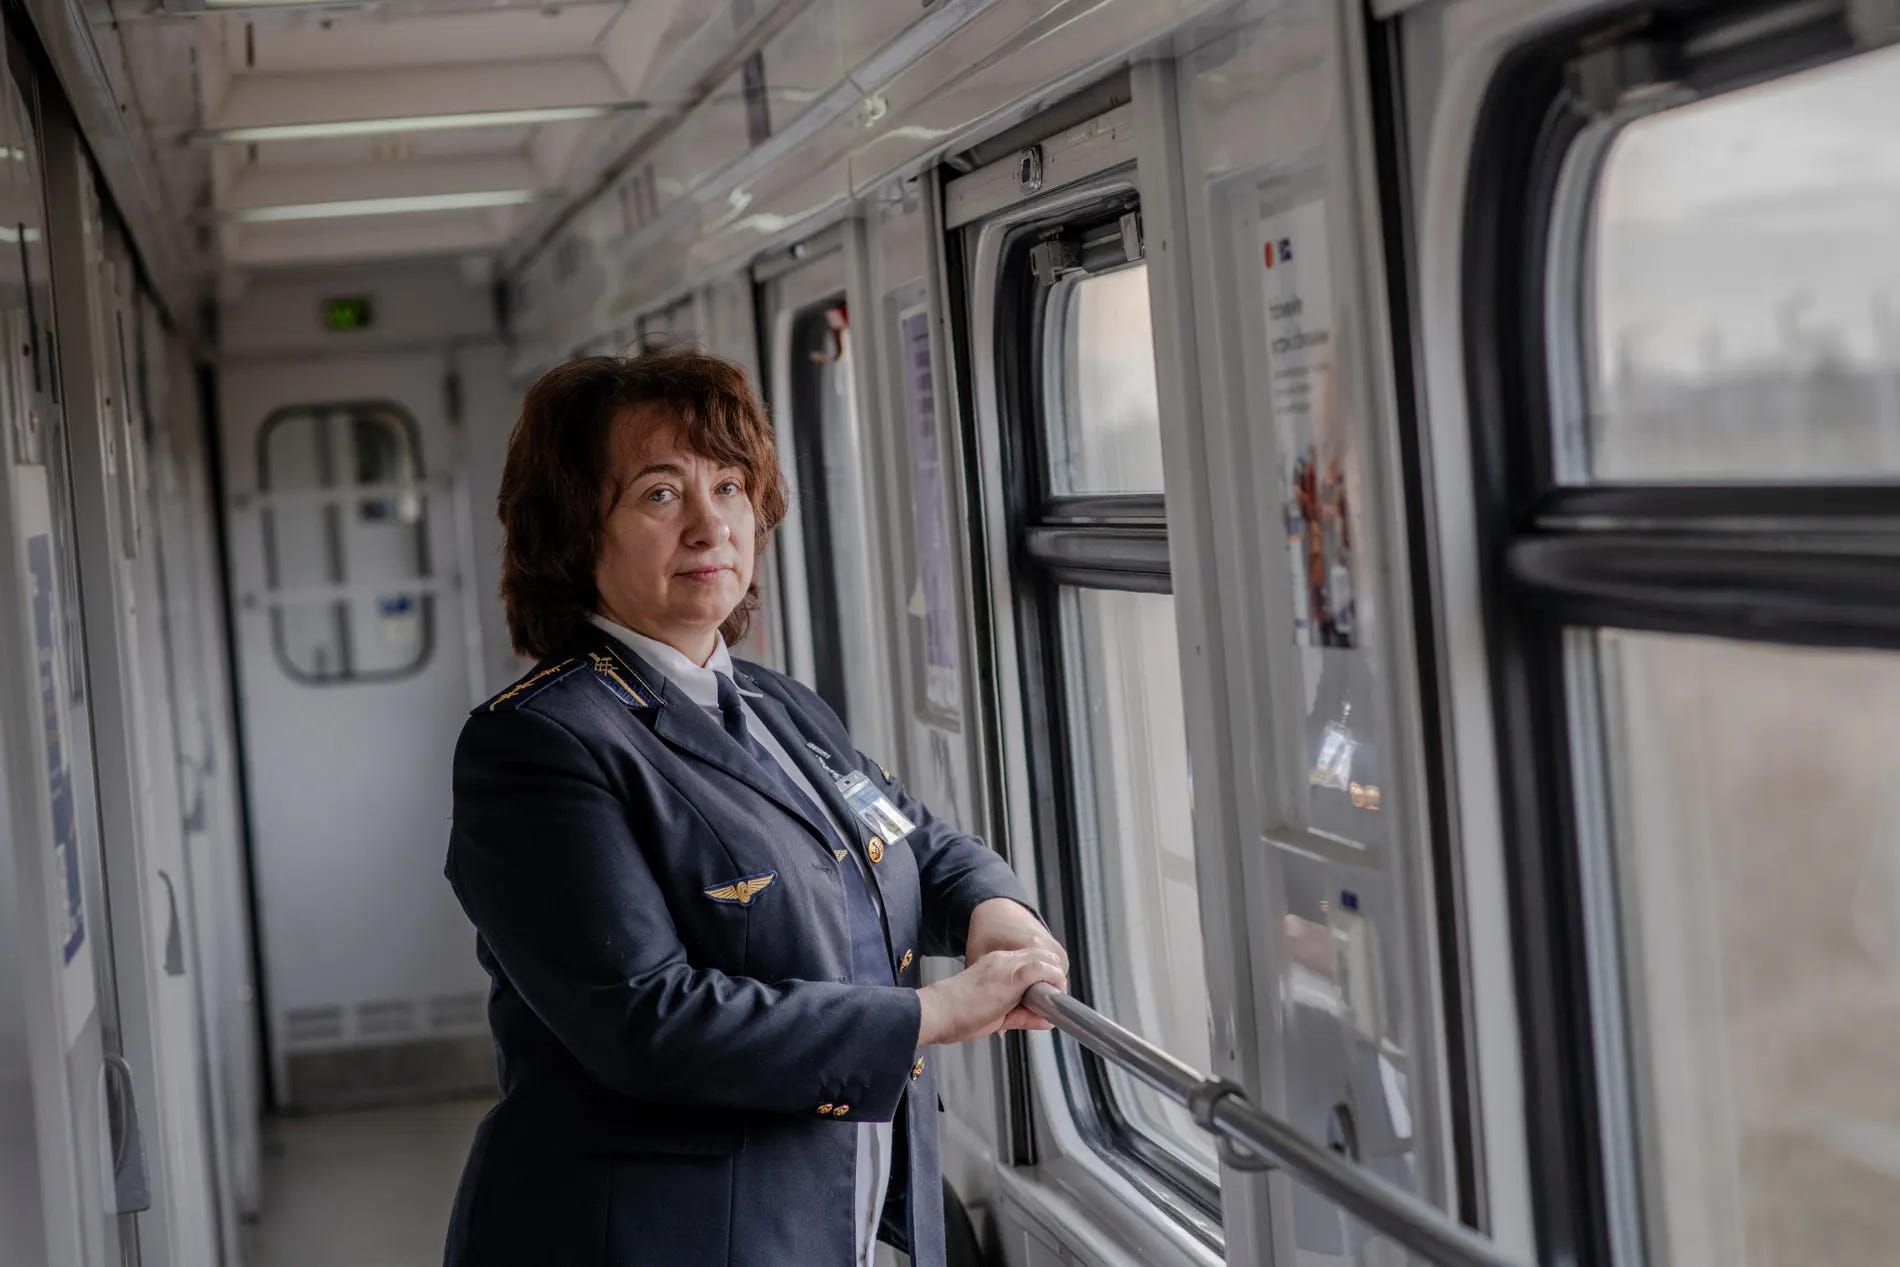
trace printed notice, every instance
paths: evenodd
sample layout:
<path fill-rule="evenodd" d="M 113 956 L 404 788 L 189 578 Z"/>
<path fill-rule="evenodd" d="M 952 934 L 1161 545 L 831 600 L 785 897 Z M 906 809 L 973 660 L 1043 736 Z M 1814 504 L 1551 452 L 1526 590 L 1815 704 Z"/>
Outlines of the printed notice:
<path fill-rule="evenodd" d="M 941 448 L 937 424 L 928 309 L 921 305 L 905 309 L 899 316 L 899 351 L 904 360 L 903 373 L 911 454 L 912 510 L 919 571 L 919 593 L 911 609 L 923 619 L 923 659 L 925 698 L 932 711 L 954 720 L 959 711 L 958 650 L 954 575 L 946 513 Z"/>
<path fill-rule="evenodd" d="M 75 1043 L 94 1007 L 96 997 L 81 880 L 74 790 L 61 724 L 61 699 L 56 676 L 55 592 L 51 537 L 41 533 L 26 540 L 26 553 L 32 589 L 32 608 L 37 682 L 41 700 L 47 768 L 47 784 L 52 827 L 53 893 L 56 911 L 55 936 L 59 945 L 66 1046 Z"/>
<path fill-rule="evenodd" d="M 1344 465 L 1344 426 L 1338 399 L 1325 203 L 1315 198 L 1262 216 L 1260 238 L 1268 350 L 1269 399 L 1281 456 L 1285 530 L 1294 581 L 1293 606 L 1296 640 L 1310 646 L 1350 647 L 1355 645 L 1351 528 Z"/>

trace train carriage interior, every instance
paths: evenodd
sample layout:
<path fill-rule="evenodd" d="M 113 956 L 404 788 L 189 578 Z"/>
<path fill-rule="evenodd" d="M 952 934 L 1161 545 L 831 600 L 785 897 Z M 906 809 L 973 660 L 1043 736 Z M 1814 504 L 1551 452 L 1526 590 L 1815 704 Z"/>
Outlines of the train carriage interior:
<path fill-rule="evenodd" d="M 807 683 L 919 799 L 1002 855 L 1071 956 L 1068 993 L 1034 995 L 1052 1028 L 934 1050 L 951 1267 L 1873 1267 L 1900 1253 L 1900 464 L 1900 4 L 1854 0 L 2 0 L 0 144 L 0 1259 L 10 1267 L 404 1267 L 442 1262 L 452 1193 L 498 1077 L 474 932 L 444 877 L 455 741 L 470 710 L 525 676 L 499 599 L 501 464 L 528 386 L 565 359 L 692 345 L 745 366 L 768 409 L 791 506 L 758 565 L 762 606 L 736 653 Z"/>

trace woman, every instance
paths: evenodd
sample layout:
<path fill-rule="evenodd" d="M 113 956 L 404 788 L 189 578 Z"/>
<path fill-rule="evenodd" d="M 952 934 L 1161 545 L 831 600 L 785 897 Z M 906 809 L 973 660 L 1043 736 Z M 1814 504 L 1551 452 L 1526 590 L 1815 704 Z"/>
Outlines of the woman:
<path fill-rule="evenodd" d="M 836 715 L 806 686 L 728 655 L 758 602 L 753 563 L 786 508 L 770 427 L 741 369 L 711 356 L 672 350 L 633 358 L 585 357 L 551 371 L 532 388 L 509 444 L 498 505 L 504 534 L 501 592 L 515 648 L 539 664 L 470 716 L 457 747 L 448 877 L 478 932 L 477 955 L 492 979 L 489 1008 L 503 1095 L 478 1130 L 454 1206 L 446 1251 L 449 1267 L 710 1267 L 715 1264 L 832 1267 L 867 1263 L 880 1232 L 925 1267 L 944 1263 L 937 1110 L 927 1047 L 1045 1025 L 1020 1005 L 1031 983 L 1064 984 L 1067 961 L 996 854 L 934 817 L 881 766 L 858 752 Z M 960 974 L 920 987 L 923 954 L 963 955 Z"/>

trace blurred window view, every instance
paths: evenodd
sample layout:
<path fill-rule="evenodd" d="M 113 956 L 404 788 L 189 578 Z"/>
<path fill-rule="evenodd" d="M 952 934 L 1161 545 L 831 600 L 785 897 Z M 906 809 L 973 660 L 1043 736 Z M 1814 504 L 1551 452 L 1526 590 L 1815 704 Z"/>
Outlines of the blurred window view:
<path fill-rule="evenodd" d="M 1183 701 L 1173 597 L 1066 586 L 1060 592 L 1078 850 L 1098 950 L 1086 965 L 1096 1005 L 1196 1069 L 1211 1068 L 1209 1004 L 1205 981 L 1193 834 L 1182 827 L 1191 822 Z M 1131 1126 L 1213 1179 L 1219 1172 L 1210 1134 L 1197 1127 L 1188 1113 L 1116 1065 L 1107 1065 L 1106 1078 L 1113 1099 Z"/>
<path fill-rule="evenodd" d="M 1588 415 L 1570 477 L 1599 480 L 1758 481 L 1889 478 L 1900 475 L 1900 132 L 1900 49 L 1864 55 L 1650 116 L 1627 127 L 1611 145 L 1595 195 L 1587 265 Z"/>
<path fill-rule="evenodd" d="M 1158 493 L 1162 491 L 1162 448 L 1146 265 L 1082 277 L 1061 286 L 1050 301 L 1059 306 L 1064 389 L 1062 407 L 1055 412 L 1047 442 L 1049 486 L 1055 494 Z"/>
<path fill-rule="evenodd" d="M 1900 749 L 1900 661 L 1890 653 L 1778 647 L 1704 637 L 1603 631 L 1593 634 L 1616 862 L 1648 1212 L 1660 1262 L 1760 1267 L 1891 1261 L 1900 1236 L 1900 822 L 1893 754 Z"/>

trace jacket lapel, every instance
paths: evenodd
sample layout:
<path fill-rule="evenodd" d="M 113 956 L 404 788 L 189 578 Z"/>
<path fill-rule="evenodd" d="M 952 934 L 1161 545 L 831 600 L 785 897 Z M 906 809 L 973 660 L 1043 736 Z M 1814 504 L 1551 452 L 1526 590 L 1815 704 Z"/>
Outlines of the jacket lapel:
<path fill-rule="evenodd" d="M 604 632 L 597 643 L 591 644 L 585 654 L 607 689 L 646 721 L 656 736 L 676 750 L 706 763 L 759 792 L 801 821 L 829 854 L 825 831 L 812 819 L 812 807 L 791 793 L 728 735 L 720 724 L 635 653 Z M 814 780 L 814 785 L 830 791 L 829 780 Z M 770 697 L 755 697 L 750 701 L 756 706 Z"/>
<path fill-rule="evenodd" d="M 862 826 L 837 789 L 837 775 L 808 745 L 806 738 L 798 729 L 785 702 L 750 676 L 742 676 L 739 681 L 746 690 L 757 693 L 748 696 L 747 702 L 825 801 L 825 805 L 845 833 L 854 850 L 862 846 Z"/>

